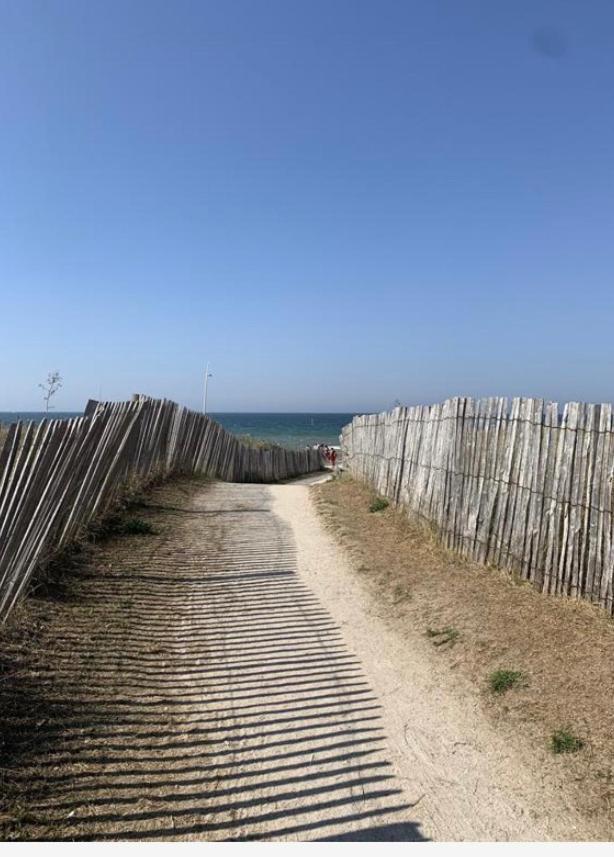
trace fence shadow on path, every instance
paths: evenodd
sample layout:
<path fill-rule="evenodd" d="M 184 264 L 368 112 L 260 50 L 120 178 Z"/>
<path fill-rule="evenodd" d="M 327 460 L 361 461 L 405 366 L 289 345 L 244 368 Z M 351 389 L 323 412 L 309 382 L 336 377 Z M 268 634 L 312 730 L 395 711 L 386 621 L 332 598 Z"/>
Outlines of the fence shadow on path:
<path fill-rule="evenodd" d="M 21 812 L 12 829 L 16 839 L 136 840 L 214 839 L 424 840 L 386 756 L 380 706 L 331 617 L 297 575 L 293 535 L 271 511 L 267 487 L 217 483 L 198 490 L 179 485 L 160 488 L 143 513 L 159 532 L 155 537 L 115 539 L 97 548 L 93 562 L 81 569 L 64 603 L 45 604 L 53 614 L 45 626 L 36 673 L 21 707 L 24 740 L 7 766 L 7 785 L 19 798 Z M 29 705 L 34 693 L 45 706 Z"/>

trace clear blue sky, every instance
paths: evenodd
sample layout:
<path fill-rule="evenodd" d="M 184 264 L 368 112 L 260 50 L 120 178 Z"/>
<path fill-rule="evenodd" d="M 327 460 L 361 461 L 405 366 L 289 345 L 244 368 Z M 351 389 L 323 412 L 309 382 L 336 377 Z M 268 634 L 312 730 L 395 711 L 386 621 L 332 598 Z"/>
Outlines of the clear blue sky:
<path fill-rule="evenodd" d="M 138 390 L 199 406 L 204 362 L 213 362 L 210 405 L 213 410 L 372 410 L 403 402 L 431 402 L 453 395 L 532 395 L 561 400 L 614 400 L 614 4 L 611 0 L 480 0 L 261 0 L 169 1 L 0 0 L 0 410 L 39 409 L 38 383 L 50 369 L 59 369 L 66 380 L 56 408 L 79 409 L 90 395 L 118 399 Z"/>

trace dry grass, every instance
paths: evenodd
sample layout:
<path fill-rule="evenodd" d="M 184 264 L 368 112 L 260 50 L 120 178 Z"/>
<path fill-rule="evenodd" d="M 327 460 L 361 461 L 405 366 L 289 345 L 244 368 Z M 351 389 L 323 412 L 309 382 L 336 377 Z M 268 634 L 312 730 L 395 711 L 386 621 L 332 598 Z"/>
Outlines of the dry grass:
<path fill-rule="evenodd" d="M 412 521 L 391 506 L 375 515 L 369 512 L 373 491 L 345 476 L 314 488 L 317 504 L 329 527 L 354 559 L 355 566 L 374 588 L 380 603 L 388 605 L 390 615 L 411 644 L 411 635 L 433 635 L 433 631 L 454 629 L 454 644 L 434 648 L 449 668 L 450 683 L 473 688 L 479 703 L 510 741 L 526 742 L 542 760 L 544 776 L 561 777 L 578 786 L 578 803 L 588 814 L 609 811 L 614 789 L 614 621 L 587 603 L 544 595 L 500 571 L 470 563 L 446 551 L 425 524 Z M 511 692 L 499 694 L 490 691 L 489 676 L 508 669 L 523 675 Z M 576 752 L 553 755 L 552 735 L 568 731 L 579 743 L 574 745 Z"/>
<path fill-rule="evenodd" d="M 155 557 L 171 534 L 177 518 L 171 509 L 183 506 L 200 483 L 177 480 L 150 491 L 139 513 L 156 534 L 147 538 L 124 531 L 102 529 L 95 542 L 85 542 L 77 554 L 58 558 L 26 599 L 17 606 L 0 630 L 0 841 L 79 838 L 82 832 L 73 822 L 74 811 L 87 815 L 91 830 L 97 831 L 94 804 L 104 804 L 114 775 L 134 776 L 134 786 L 124 792 L 137 808 L 150 784 L 137 776 L 140 756 L 150 757 L 152 740 L 147 733 L 161 729 L 176 712 L 171 715 L 135 701 L 134 711 L 122 696 L 132 699 L 143 680 L 152 681 L 152 694 L 165 692 L 167 651 L 157 639 L 158 623 L 174 621 L 172 611 L 152 607 L 151 587 L 142 576 L 164 573 L 155 564 Z M 126 759 L 109 778 L 108 744 L 126 741 Z M 160 687 L 155 675 L 135 672 L 139 657 L 154 659 L 160 670 Z M 91 780 L 101 781 L 101 795 L 91 796 Z M 56 809 L 56 802 L 74 801 L 73 811 Z M 141 629 L 150 620 L 153 627 L 144 635 Z M 131 729 L 141 734 L 133 741 Z M 126 725 L 131 718 L 139 727 Z"/>
<path fill-rule="evenodd" d="M 250 448 L 264 450 L 282 449 L 282 447 L 278 444 L 267 441 L 263 439 L 253 437 L 249 434 L 240 434 L 235 437 L 244 445 Z"/>

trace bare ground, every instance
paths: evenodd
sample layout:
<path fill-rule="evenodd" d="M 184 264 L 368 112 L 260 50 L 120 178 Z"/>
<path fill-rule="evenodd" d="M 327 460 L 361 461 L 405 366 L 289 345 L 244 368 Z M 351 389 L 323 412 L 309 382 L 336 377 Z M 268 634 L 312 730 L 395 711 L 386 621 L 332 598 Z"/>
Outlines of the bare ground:
<path fill-rule="evenodd" d="M 64 578 L 31 596 L 4 631 L 0 677 L 2 838 L 7 839 L 208 839 L 607 839 L 607 818 L 580 809 L 570 777 L 576 760 L 552 759 L 519 719 L 524 694 L 533 693 L 539 674 L 530 673 L 530 684 L 497 701 L 510 715 L 499 713 L 470 672 L 471 624 L 462 624 L 444 585 L 453 576 L 458 592 L 473 573 L 397 526 L 407 526 L 387 512 L 380 517 L 363 514 L 358 486 L 335 483 L 310 489 L 308 481 L 276 486 L 183 483 L 157 488 L 138 514 L 155 526 L 156 535 L 117 537 L 87 549 Z M 455 621 L 462 633 L 454 645 L 435 648 L 424 635 L 424 611 L 430 603 L 429 623 Z M 352 557 L 322 525 L 312 491 L 332 530 L 352 545 Z M 526 589 L 504 583 L 499 584 L 526 599 Z M 490 631 L 483 630 L 483 652 L 491 652 Z M 400 545 L 414 550 L 399 567 Z M 493 661 L 516 653 L 492 648 Z"/>
<path fill-rule="evenodd" d="M 368 509 L 375 495 L 369 488 L 346 477 L 318 487 L 315 501 L 327 527 L 351 557 L 356 574 L 378 608 L 380 617 L 405 640 L 406 647 L 418 647 L 437 679 L 454 696 L 472 705 L 509 748 L 513 748 L 546 789 L 559 793 L 608 840 L 614 830 L 614 706 L 614 620 L 587 603 L 544 595 L 504 572 L 467 562 L 445 550 L 426 526 L 391 508 L 372 514 Z M 500 668 L 522 672 L 520 684 L 501 695 L 493 694 L 487 678 Z M 551 752 L 551 735 L 561 728 L 580 738 L 584 747 L 578 752 L 556 755 Z M 446 644 L 446 635 L 432 636 L 433 631 L 449 628 L 455 632 Z"/>
<path fill-rule="evenodd" d="M 0 706 L 3 722 L 3 839 L 309 839 L 359 836 L 369 827 L 388 838 L 421 839 L 419 828 L 406 815 L 402 791 L 391 775 L 383 747 L 380 706 L 334 620 L 296 572 L 296 544 L 291 530 L 271 509 L 274 489 L 256 485 L 188 484 L 158 488 L 139 514 L 156 528 L 158 535 L 113 538 L 88 551 L 66 580 L 30 598 L 5 634 Z"/>

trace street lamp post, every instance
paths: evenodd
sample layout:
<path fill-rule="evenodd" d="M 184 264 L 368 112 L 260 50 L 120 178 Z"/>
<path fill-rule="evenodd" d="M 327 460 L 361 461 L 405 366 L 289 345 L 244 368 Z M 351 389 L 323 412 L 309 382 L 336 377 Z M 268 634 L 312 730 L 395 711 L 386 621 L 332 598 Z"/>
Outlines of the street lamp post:
<path fill-rule="evenodd" d="M 203 405 L 203 414 L 207 414 L 207 405 L 208 383 L 208 379 L 213 376 L 209 371 L 209 363 L 207 362 L 205 373 L 204 382 Z"/>

